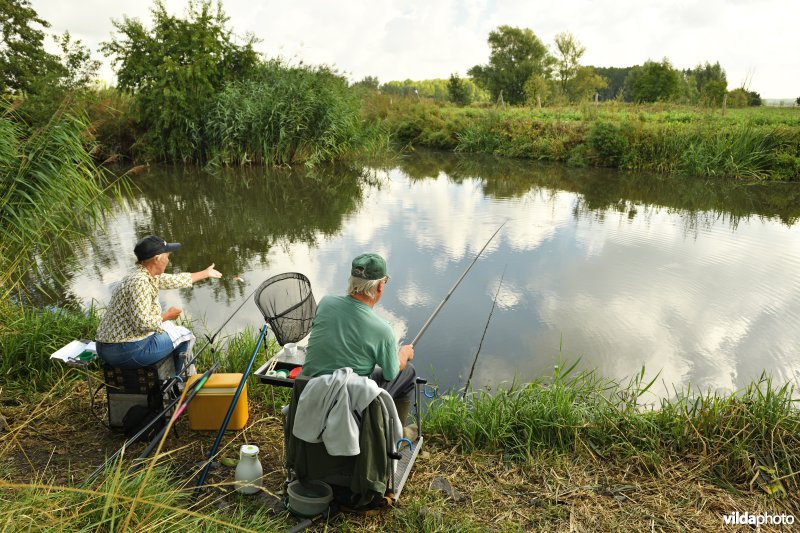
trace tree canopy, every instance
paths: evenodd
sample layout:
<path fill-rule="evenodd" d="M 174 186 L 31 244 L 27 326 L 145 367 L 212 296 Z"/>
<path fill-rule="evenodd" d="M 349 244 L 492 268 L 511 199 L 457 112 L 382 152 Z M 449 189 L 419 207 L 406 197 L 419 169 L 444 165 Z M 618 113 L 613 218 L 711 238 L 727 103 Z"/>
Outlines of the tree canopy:
<path fill-rule="evenodd" d="M 8 92 L 19 93 L 27 93 L 35 90 L 37 82 L 51 74 L 59 76 L 63 73 L 63 68 L 59 61 L 58 57 L 44 50 L 45 29 L 51 27 L 48 22 L 40 18 L 28 0 L 0 0 L 0 59 L 0 94 Z"/>
<path fill-rule="evenodd" d="M 153 146 L 161 150 L 156 156 L 171 160 L 204 159 L 204 115 L 210 102 L 226 82 L 246 76 L 260 59 L 253 49 L 254 36 L 247 36 L 243 45 L 236 44 L 233 34 L 226 26 L 228 19 L 223 12 L 219 1 L 213 7 L 211 0 L 190 1 L 185 19 L 169 15 L 161 1 L 156 0 L 152 9 L 152 28 L 148 29 L 142 22 L 126 17 L 121 21 L 113 21 L 118 35 L 102 45 L 104 53 L 112 58 L 117 70 L 119 88 L 136 94 L 140 118 Z"/>
<path fill-rule="evenodd" d="M 525 102 L 524 84 L 532 76 L 540 76 L 548 79 L 554 62 L 546 47 L 530 29 L 504 25 L 489 33 L 488 41 L 491 49 L 488 65 L 475 65 L 468 72 L 478 85 L 489 91 L 493 99 L 497 100 L 502 93 L 504 101 L 513 104 L 521 104 Z"/>
<path fill-rule="evenodd" d="M 656 62 L 648 60 L 643 65 L 632 68 L 627 77 L 625 84 L 629 87 L 632 100 L 638 102 L 672 101 L 677 98 L 680 88 L 681 76 L 679 72 L 673 68 L 668 59 L 664 58 L 661 62 Z"/>

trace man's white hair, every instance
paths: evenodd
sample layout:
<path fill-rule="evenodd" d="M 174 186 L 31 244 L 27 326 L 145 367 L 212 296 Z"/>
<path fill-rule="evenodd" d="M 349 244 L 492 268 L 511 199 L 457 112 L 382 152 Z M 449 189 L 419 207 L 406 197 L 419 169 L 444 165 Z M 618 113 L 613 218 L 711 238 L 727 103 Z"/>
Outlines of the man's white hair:
<path fill-rule="evenodd" d="M 353 276 L 349 276 L 347 295 L 361 294 L 371 299 L 375 298 L 379 283 L 387 279 L 386 277 L 375 280 L 368 280 Z"/>

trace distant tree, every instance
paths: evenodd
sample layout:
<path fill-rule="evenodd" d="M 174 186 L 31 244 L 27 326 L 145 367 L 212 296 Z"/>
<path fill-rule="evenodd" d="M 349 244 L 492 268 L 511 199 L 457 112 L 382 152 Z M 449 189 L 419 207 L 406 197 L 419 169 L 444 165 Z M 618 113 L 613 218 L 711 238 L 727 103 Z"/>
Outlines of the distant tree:
<path fill-rule="evenodd" d="M 365 89 L 377 91 L 380 84 L 378 78 L 374 76 L 366 76 L 361 80 L 352 84 L 352 87 Z"/>
<path fill-rule="evenodd" d="M 633 67 L 626 80 L 625 85 L 630 94 L 633 101 L 640 102 L 673 101 L 679 94 L 681 76 L 679 72 L 673 68 L 668 59 L 664 58 L 661 62 L 647 61 L 641 66 Z"/>
<path fill-rule="evenodd" d="M 733 108 L 742 108 L 747 107 L 748 103 L 748 93 L 745 89 L 740 87 L 732 90 L 728 92 L 727 106 Z"/>
<path fill-rule="evenodd" d="M 798 97 L 795 102 L 796 104 L 796 105 L 800 106 L 800 97 Z"/>
<path fill-rule="evenodd" d="M 25 93 L 36 92 L 38 81 L 48 78 L 59 78 L 63 73 L 63 67 L 56 56 L 45 51 L 44 46 L 45 33 L 42 28 L 49 28 L 50 24 L 38 16 L 28 0 L 0 0 L 0 60 L 0 94 L 8 92 L 17 93 Z"/>
<path fill-rule="evenodd" d="M 607 87 L 608 83 L 606 79 L 596 73 L 592 67 L 580 66 L 575 75 L 567 84 L 567 96 L 571 102 L 577 102 L 592 98 L 599 90 Z"/>
<path fill-rule="evenodd" d="M 458 105 L 468 105 L 471 101 L 471 96 L 466 84 L 455 72 L 450 77 L 447 88 L 450 101 Z"/>
<path fill-rule="evenodd" d="M 555 37 L 555 42 L 557 53 L 555 60 L 555 72 L 562 94 L 568 94 L 568 83 L 576 77 L 578 73 L 580 59 L 586 50 L 570 32 L 559 33 Z"/>
<path fill-rule="evenodd" d="M 526 103 L 529 105 L 536 105 L 538 108 L 546 102 L 550 93 L 550 88 L 551 82 L 539 75 L 533 75 L 525 82 L 524 89 L 526 97 Z"/>
<path fill-rule="evenodd" d="M 488 65 L 475 65 L 467 72 L 479 86 L 489 91 L 493 100 L 497 100 L 502 92 L 505 101 L 512 104 L 522 104 L 525 100 L 524 84 L 531 76 L 538 75 L 548 79 L 554 61 L 545 46 L 529 28 L 518 28 L 504 25 L 489 33 L 488 41 L 491 49 Z"/>
<path fill-rule="evenodd" d="M 751 107 L 756 107 L 762 105 L 762 99 L 759 93 L 754 91 L 747 91 L 747 105 Z"/>
<path fill-rule="evenodd" d="M 104 53 L 111 58 L 116 67 L 119 88 L 135 94 L 141 122 L 147 133 L 147 139 L 156 152 L 152 155 L 169 160 L 204 160 L 205 116 L 209 104 L 227 82 L 246 77 L 258 63 L 259 57 L 253 49 L 255 38 L 249 35 L 241 46 L 235 43 L 220 1 L 213 9 L 211 0 L 202 0 L 189 2 L 186 18 L 171 16 L 160 0 L 156 0 L 151 10 L 152 30 L 137 20 L 126 17 L 121 21 L 113 21 L 117 34 L 102 46 Z"/>
<path fill-rule="evenodd" d="M 592 67 L 595 73 L 606 79 L 607 86 L 598 90 L 600 100 L 612 100 L 617 98 L 621 95 L 625 98 L 625 80 L 633 67 Z M 625 99 L 630 101 L 629 97 Z"/>
<path fill-rule="evenodd" d="M 718 62 L 711 64 L 707 62 L 698 65 L 692 69 L 687 69 L 683 71 L 685 87 L 684 91 L 686 99 L 689 103 L 693 103 L 711 107 L 716 107 L 720 105 L 724 96 L 727 91 L 727 83 L 726 74 Z"/>

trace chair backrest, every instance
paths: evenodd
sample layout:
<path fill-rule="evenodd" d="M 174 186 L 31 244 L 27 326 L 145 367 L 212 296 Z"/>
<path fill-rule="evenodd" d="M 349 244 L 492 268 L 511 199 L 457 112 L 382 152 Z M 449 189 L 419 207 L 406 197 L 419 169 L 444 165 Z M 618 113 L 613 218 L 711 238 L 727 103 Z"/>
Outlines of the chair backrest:
<path fill-rule="evenodd" d="M 284 426 L 284 437 L 286 465 L 290 480 L 295 478 L 301 480 L 320 480 L 334 486 L 335 495 L 338 487 L 343 487 L 351 493 L 354 499 L 351 503 L 368 502 L 378 493 L 381 497 L 386 490 L 392 463 L 388 457 L 385 444 L 383 412 L 380 399 L 376 398 L 362 413 L 362 423 L 359 442 L 362 453 L 357 456 L 331 456 L 327 451 L 324 443 L 309 443 L 297 438 L 292 434 L 298 402 L 303 390 L 310 378 L 301 376 L 296 379 Z"/>

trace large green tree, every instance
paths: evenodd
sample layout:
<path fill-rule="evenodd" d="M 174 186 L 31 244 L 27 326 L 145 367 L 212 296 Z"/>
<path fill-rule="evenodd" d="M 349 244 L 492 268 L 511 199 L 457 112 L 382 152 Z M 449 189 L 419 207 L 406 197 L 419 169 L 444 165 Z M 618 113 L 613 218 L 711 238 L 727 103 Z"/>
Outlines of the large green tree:
<path fill-rule="evenodd" d="M 625 85 L 633 101 L 640 102 L 673 101 L 678 95 L 680 90 L 681 73 L 673 68 L 668 59 L 664 58 L 661 62 L 647 61 L 642 65 L 632 68 L 626 79 Z"/>
<path fill-rule="evenodd" d="M 45 29 L 50 27 L 48 22 L 40 18 L 28 0 L 0 0 L 0 72 L 0 94 L 9 92 L 18 93 L 26 93 L 35 92 L 39 81 L 51 75 L 58 77 L 63 74 L 63 68 L 59 61 L 58 57 L 44 50 Z"/>
<path fill-rule="evenodd" d="M 546 47 L 529 28 L 518 28 L 504 25 L 489 33 L 488 41 L 491 49 L 488 65 L 475 65 L 467 72 L 479 86 L 489 91 L 493 99 L 497 100 L 502 93 L 504 101 L 513 104 L 521 104 L 525 102 L 524 84 L 532 76 L 540 76 L 548 79 L 554 62 Z"/>
<path fill-rule="evenodd" d="M 117 34 L 110 41 L 103 44 L 103 52 L 112 58 L 117 70 L 119 88 L 135 94 L 141 121 L 155 156 L 163 159 L 175 161 L 188 160 L 203 161 L 206 156 L 204 119 L 208 108 L 214 97 L 227 82 L 245 77 L 260 60 L 253 48 L 255 37 L 247 36 L 243 45 L 237 44 L 231 31 L 226 26 L 228 19 L 223 12 L 220 1 L 213 6 L 211 0 L 189 1 L 186 18 L 170 16 L 160 0 L 156 0 L 151 11 L 153 28 L 148 28 L 140 21 L 126 17 L 121 21 L 113 21 Z"/>
<path fill-rule="evenodd" d="M 556 56 L 555 71 L 562 93 L 566 95 L 568 92 L 568 83 L 577 76 L 580 63 L 580 59 L 585 52 L 585 48 L 571 33 L 565 32 L 556 35 L 554 39 L 556 47 Z"/>

